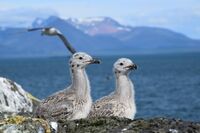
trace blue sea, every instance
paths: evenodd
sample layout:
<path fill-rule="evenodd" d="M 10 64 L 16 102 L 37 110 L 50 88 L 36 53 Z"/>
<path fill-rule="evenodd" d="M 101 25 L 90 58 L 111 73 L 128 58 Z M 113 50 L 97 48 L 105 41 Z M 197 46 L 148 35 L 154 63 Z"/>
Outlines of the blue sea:
<path fill-rule="evenodd" d="M 178 54 L 144 55 L 123 56 L 131 59 L 138 65 L 138 69 L 130 74 L 130 77 L 134 83 L 137 108 L 137 118 L 143 118 L 156 117 L 160 116 L 178 118 L 195 121 L 200 121 L 200 53 L 195 53 L 193 54 L 189 53 L 187 54 Z M 17 82 L 27 91 L 31 93 L 38 98 L 42 99 L 55 92 L 67 87 L 70 83 L 69 68 L 68 63 L 69 57 L 51 57 L 49 58 L 26 58 L 4 59 L 0 59 L 0 76 L 8 78 Z M 114 78 L 112 70 L 113 63 L 121 56 L 99 56 L 103 63 L 99 65 L 92 65 L 87 68 L 88 75 L 91 82 L 91 91 L 93 99 L 95 100 L 103 96 L 108 94 L 114 90 L 115 86 Z"/>

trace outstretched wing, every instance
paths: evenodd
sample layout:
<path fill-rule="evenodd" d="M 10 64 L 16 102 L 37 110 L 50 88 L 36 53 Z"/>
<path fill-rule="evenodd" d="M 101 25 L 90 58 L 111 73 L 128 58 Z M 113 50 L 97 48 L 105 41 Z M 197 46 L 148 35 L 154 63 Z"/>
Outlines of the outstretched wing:
<path fill-rule="evenodd" d="M 32 28 L 26 30 L 28 31 L 35 31 L 39 30 L 53 28 L 51 27 L 38 27 L 36 28 Z"/>
<path fill-rule="evenodd" d="M 65 36 L 61 34 L 57 34 L 60 39 L 62 40 L 66 47 L 72 54 L 76 53 L 76 51 L 71 45 L 68 40 L 64 37 Z"/>
<path fill-rule="evenodd" d="M 76 53 L 76 51 L 71 45 L 67 39 L 66 39 L 62 33 L 59 32 L 61 31 L 58 31 L 58 30 L 54 28 L 55 31 L 56 30 L 57 31 L 56 35 L 58 35 L 58 37 L 62 40 L 66 47 L 72 54 Z M 27 29 L 28 32 L 40 30 L 45 29 L 46 30 L 47 28 L 47 30 L 51 28 L 52 28 L 54 27 L 40 27 L 36 28 L 33 28 Z"/>
<path fill-rule="evenodd" d="M 41 27 L 37 28 L 32 28 L 26 30 L 28 31 L 33 31 L 40 30 L 44 29 L 44 27 Z"/>

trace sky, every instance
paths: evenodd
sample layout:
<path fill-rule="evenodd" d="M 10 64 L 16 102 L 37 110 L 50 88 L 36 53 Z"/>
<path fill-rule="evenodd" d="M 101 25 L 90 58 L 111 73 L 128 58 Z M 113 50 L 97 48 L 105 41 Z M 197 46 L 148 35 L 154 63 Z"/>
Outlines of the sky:
<path fill-rule="evenodd" d="M 77 18 L 96 17 L 100 16 L 104 16 L 111 17 L 123 24 L 133 26 L 142 26 L 161 27 L 170 29 L 179 32 L 183 33 L 191 38 L 200 39 L 200 0 L 56 0 L 6 0 L 0 0 L 0 27 L 9 26 L 17 26 L 21 27 L 26 26 L 30 26 L 32 21 L 37 17 L 46 18 L 51 15 L 59 16 L 62 18 L 70 18 L 68 17 Z"/>

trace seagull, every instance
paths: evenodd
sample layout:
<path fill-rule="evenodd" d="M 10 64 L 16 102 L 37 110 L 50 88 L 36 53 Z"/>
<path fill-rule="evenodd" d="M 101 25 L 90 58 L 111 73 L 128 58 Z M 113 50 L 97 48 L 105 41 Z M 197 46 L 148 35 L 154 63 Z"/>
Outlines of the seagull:
<path fill-rule="evenodd" d="M 44 99 L 38 107 L 35 113 L 36 117 L 43 118 L 52 121 L 57 121 L 55 122 L 66 120 L 74 120 L 78 119 L 85 118 L 87 117 L 91 108 L 92 102 L 91 96 L 90 93 L 90 83 L 87 75 L 85 69 L 89 64 L 98 64 L 101 62 L 98 60 L 93 58 L 89 55 L 83 52 L 77 52 L 72 56 L 69 63 L 72 79 L 72 84 L 68 87 L 67 88 L 56 93 Z"/>
<path fill-rule="evenodd" d="M 66 47 L 72 54 L 76 53 L 76 51 L 71 45 L 69 42 L 61 32 L 57 29 L 53 27 L 40 27 L 38 28 L 33 28 L 26 30 L 29 32 L 34 31 L 41 30 L 41 35 L 56 36 L 57 36 L 62 40 Z"/>
<path fill-rule="evenodd" d="M 91 108 L 91 110 L 88 116 L 89 117 L 97 117 L 101 116 L 108 117 L 112 116 L 123 117 L 131 119 L 134 119 L 136 112 L 135 96 L 134 92 L 134 88 L 133 84 L 128 75 L 129 75 L 130 71 L 138 69 L 137 68 L 137 67 L 130 59 L 126 58 L 120 58 L 115 62 L 113 70 L 114 70 L 116 81 L 116 87 L 115 91 L 108 95 L 101 98 L 94 103 L 93 104 Z"/>

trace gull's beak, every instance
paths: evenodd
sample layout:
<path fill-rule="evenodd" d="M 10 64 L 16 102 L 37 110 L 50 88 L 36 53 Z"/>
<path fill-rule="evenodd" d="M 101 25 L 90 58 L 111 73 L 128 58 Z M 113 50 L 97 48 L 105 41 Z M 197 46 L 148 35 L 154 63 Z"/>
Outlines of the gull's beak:
<path fill-rule="evenodd" d="M 90 62 L 90 64 L 100 64 L 101 63 L 99 59 L 92 59 Z"/>
<path fill-rule="evenodd" d="M 133 64 L 128 66 L 125 68 L 129 68 L 131 70 L 137 70 L 137 65 L 135 64 Z"/>

